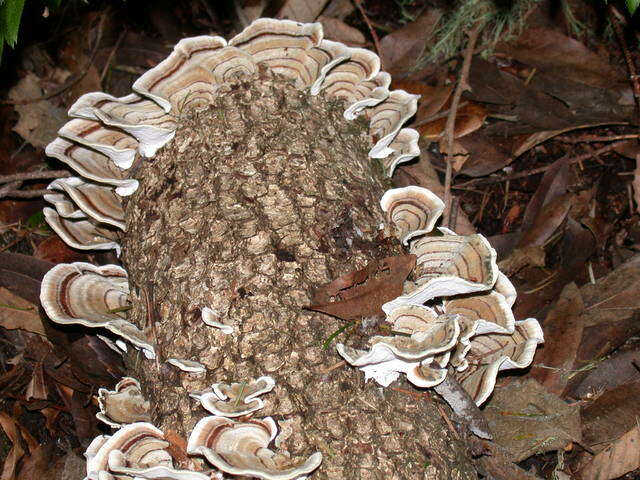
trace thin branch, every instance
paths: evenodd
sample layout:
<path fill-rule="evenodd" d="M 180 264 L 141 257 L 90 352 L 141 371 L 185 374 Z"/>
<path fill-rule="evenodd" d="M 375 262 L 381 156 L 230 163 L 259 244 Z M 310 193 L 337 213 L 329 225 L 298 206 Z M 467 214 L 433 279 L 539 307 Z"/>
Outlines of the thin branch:
<path fill-rule="evenodd" d="M 478 21 L 469 35 L 468 43 L 465 50 L 463 62 L 458 81 L 452 100 L 449 114 L 444 131 L 447 145 L 446 168 L 444 191 L 445 215 L 443 225 L 450 228 L 456 228 L 451 223 L 451 192 L 452 172 L 454 133 L 456 116 L 463 90 L 467 88 L 467 80 L 469 73 L 472 58 L 477 40 L 484 24 L 482 21 Z"/>
<path fill-rule="evenodd" d="M 35 198 L 52 193 L 52 190 L 44 189 L 38 189 L 36 190 L 12 190 L 4 191 L 0 190 L 0 199 L 5 198 L 21 198 L 25 199 L 30 198 Z"/>
<path fill-rule="evenodd" d="M 0 175 L 0 184 L 12 183 L 18 181 L 36 180 L 54 178 L 64 178 L 72 176 L 72 175 L 68 170 L 45 170 L 41 171 L 28 172 L 6 175 Z"/>
<path fill-rule="evenodd" d="M 127 28 L 125 27 L 119 36 L 114 45 L 110 51 L 102 71 L 100 75 L 100 83 L 102 84 L 111 64 L 112 61 L 122 41 L 128 32 Z"/>
<path fill-rule="evenodd" d="M 621 28 L 620 23 L 624 18 L 611 3 L 609 9 L 611 20 L 617 38 L 623 51 L 629 74 L 629 78 L 632 85 L 634 97 L 636 104 L 638 114 L 640 111 L 640 82 L 634 62 L 631 56 Z"/>
<path fill-rule="evenodd" d="M 455 189 L 464 189 L 471 186 L 492 184 L 499 183 L 506 181 L 515 180 L 542 173 L 549 169 L 553 163 L 553 161 L 551 164 L 521 172 L 518 172 L 510 175 L 481 178 L 468 181 L 451 187 Z M 612 143 L 590 152 L 573 157 L 568 160 L 569 165 L 581 162 L 602 154 L 613 150 L 627 140 Z"/>
<path fill-rule="evenodd" d="M 383 59 L 381 55 L 380 41 L 374 27 L 371 22 L 366 13 L 362 4 L 362 0 L 353 0 L 367 26 L 373 39 L 376 51 L 376 52 L 380 58 L 381 66 L 384 71 Z"/>

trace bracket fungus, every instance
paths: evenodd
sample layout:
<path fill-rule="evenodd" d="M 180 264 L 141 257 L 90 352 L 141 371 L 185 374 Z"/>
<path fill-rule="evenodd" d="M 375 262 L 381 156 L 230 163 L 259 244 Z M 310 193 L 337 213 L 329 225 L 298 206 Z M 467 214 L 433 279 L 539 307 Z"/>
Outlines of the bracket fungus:
<path fill-rule="evenodd" d="M 210 391 L 191 393 L 190 396 L 200 401 L 202 407 L 214 415 L 233 418 L 248 415 L 264 407 L 264 401 L 257 397 L 272 390 L 276 384 L 270 376 L 264 376 L 247 383 L 246 382 L 229 384 L 219 383 L 213 385 Z"/>
<path fill-rule="evenodd" d="M 64 264 L 54 267 L 42 281 L 41 302 L 48 316 L 57 323 L 107 329 L 116 336 L 115 347 L 126 351 L 124 340 L 158 362 L 133 362 L 151 405 L 150 420 L 187 436 L 185 425 L 193 425 L 186 453 L 203 457 L 221 473 L 277 480 L 304 478 L 319 467 L 323 455 L 314 450 L 339 451 L 326 478 L 346 478 L 359 453 L 349 453 L 352 431 L 338 420 L 353 417 L 353 395 L 375 405 L 389 426 L 378 427 L 379 419 L 358 417 L 357 441 L 383 453 L 382 475 L 411 477 L 411 462 L 396 457 L 390 438 L 405 434 L 401 419 L 413 414 L 414 405 L 400 398 L 394 406 L 375 392 L 350 392 L 358 383 L 350 372 L 333 372 L 341 381 L 318 382 L 318 328 L 300 308 L 308 291 L 342 268 L 356 270 L 372 260 L 383 215 L 375 206 L 384 189 L 370 158 L 390 177 L 397 166 L 419 155 L 418 132 L 402 126 L 416 112 L 418 96 L 390 88 L 391 78 L 373 52 L 324 39 L 320 24 L 303 24 L 287 20 L 258 19 L 229 41 L 213 35 L 182 39 L 166 59 L 134 81 L 131 94 L 119 98 L 99 92 L 83 95 L 71 106 L 69 120 L 45 152 L 69 166 L 79 176 L 52 181 L 44 218 L 69 246 L 85 250 L 116 250 L 127 270 L 115 265 Z M 371 337 L 369 351 L 341 345 L 338 353 L 384 386 L 404 373 L 415 386 L 432 387 L 453 374 L 480 404 L 488 397 L 500 370 L 526 367 L 543 335 L 535 319 L 516 323 L 510 313 L 516 290 L 497 268 L 494 251 L 482 235 L 458 236 L 451 232 L 431 233 L 444 205 L 434 194 L 417 186 L 391 190 L 383 196 L 382 209 L 418 262 L 401 296 L 383 305 L 394 334 Z M 111 436 L 98 436 L 87 450 L 87 479 L 164 478 L 195 480 L 211 478 L 211 472 L 176 470 L 161 430 L 147 421 L 146 403 L 136 379 L 125 378 L 112 390 L 99 390 L 100 418 L 119 430 Z M 265 403 L 257 397 L 275 388 L 269 373 L 278 380 L 276 405 L 299 430 L 289 448 L 302 461 L 292 462 L 285 451 L 268 449 L 278 431 L 272 418 L 250 418 Z M 154 381 L 167 362 L 195 375 L 181 375 L 182 385 Z M 210 391 L 201 391 L 216 378 L 237 378 L 249 371 L 264 376 L 247 383 L 215 383 Z M 423 415 L 414 419 L 418 431 L 449 435 Z M 191 393 L 212 416 L 201 418 L 190 406 L 186 391 Z M 423 454 L 421 443 L 429 443 L 429 434 L 406 448 L 410 459 Z M 325 411 L 342 412 L 329 421 Z M 140 354 L 129 348 L 127 358 Z"/>
<path fill-rule="evenodd" d="M 146 400 L 142 394 L 140 383 L 135 379 L 131 377 L 123 377 L 116 385 L 113 391 L 105 388 L 98 389 L 98 403 L 100 411 L 96 415 L 97 418 L 113 428 L 119 428 L 126 424 L 141 422 L 150 422 L 150 417 L 149 413 L 150 407 L 150 403 Z"/>

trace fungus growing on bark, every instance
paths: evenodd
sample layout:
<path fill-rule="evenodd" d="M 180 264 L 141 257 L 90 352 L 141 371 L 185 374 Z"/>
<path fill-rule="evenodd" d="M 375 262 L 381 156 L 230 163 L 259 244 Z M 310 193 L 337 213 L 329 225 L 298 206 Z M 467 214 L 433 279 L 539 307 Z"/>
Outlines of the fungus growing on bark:
<path fill-rule="evenodd" d="M 196 361 L 185 359 L 168 358 L 167 363 L 168 363 L 187 373 L 202 373 L 206 372 L 206 368 L 200 363 Z"/>
<path fill-rule="evenodd" d="M 129 341 L 136 347 L 145 351 L 145 355 L 153 357 L 153 346 L 142 331 L 137 327 L 123 318 L 130 307 L 129 287 L 126 270 L 116 265 L 107 265 L 100 267 L 81 262 L 69 264 L 58 264 L 43 277 L 41 288 L 40 301 L 47 315 L 52 321 L 62 324 L 77 324 L 93 328 L 104 328 Z"/>
<path fill-rule="evenodd" d="M 241 421 L 219 416 L 204 417 L 197 423 L 190 436 L 187 447 L 187 454 L 204 456 L 209 463 L 226 473 L 249 476 L 266 480 L 286 480 L 303 478 L 319 467 L 322 461 L 322 454 L 318 452 L 314 453 L 303 462 L 292 464 L 288 455 L 270 450 L 268 446 L 277 436 L 277 426 L 271 417 Z"/>
<path fill-rule="evenodd" d="M 247 415 L 264 407 L 264 401 L 257 397 L 272 390 L 275 385 L 275 381 L 270 377 L 264 376 L 246 383 L 247 382 L 229 384 L 219 383 L 213 385 L 210 391 L 190 393 L 190 396 L 200 401 L 202 407 L 214 415 L 233 418 Z"/>
<path fill-rule="evenodd" d="M 111 436 L 99 436 L 90 444 L 85 453 L 87 461 L 86 469 L 87 473 L 86 480 L 111 480 L 115 478 L 109 471 L 110 454 L 115 451 L 121 452 L 127 463 L 135 468 L 147 468 L 157 466 L 172 466 L 172 457 L 166 449 L 170 444 L 164 440 L 163 432 L 148 422 L 137 422 L 122 427 Z"/>
<path fill-rule="evenodd" d="M 316 378 L 323 358 L 316 347 L 318 331 L 334 328 L 325 318 L 319 327 L 300 306 L 309 303 L 305 293 L 340 269 L 354 271 L 371 262 L 380 248 L 377 228 L 383 216 L 375 207 L 384 186 L 367 156 L 377 159 L 389 176 L 398 164 L 419 154 L 417 131 L 401 127 L 416 111 L 417 97 L 401 90 L 389 91 L 390 79 L 374 53 L 324 40 L 321 25 L 260 18 L 228 42 L 220 37 L 203 36 L 180 40 L 166 59 L 135 81 L 132 94 L 119 98 L 96 92 L 81 97 L 69 110 L 73 118 L 45 151 L 79 173 L 79 180 L 53 181 L 48 199 L 57 209 L 45 208 L 45 218 L 70 246 L 83 249 L 120 249 L 129 275 L 117 266 L 58 265 L 43 279 L 42 304 L 53 321 L 105 328 L 127 340 L 157 362 L 137 361 L 135 350 L 127 352 L 148 395 L 154 423 L 186 435 L 187 425 L 197 425 L 189 437 L 188 454 L 202 456 L 224 472 L 280 480 L 305 477 L 321 464 L 320 448 L 344 453 L 333 458 L 328 478 L 344 478 L 360 454 L 349 452 L 351 429 L 334 419 L 353 417 L 354 397 L 375 408 L 389 425 L 378 427 L 379 418 L 359 415 L 358 440 L 366 441 L 390 463 L 378 466 L 384 475 L 412 476 L 411 462 L 394 454 L 393 443 L 406 439 L 401 420 L 409 415 L 425 437 L 405 447 L 411 459 L 438 444 L 433 439 L 448 436 L 434 407 L 423 405 L 425 415 L 416 416 L 411 399 L 384 400 L 374 389 L 360 387 L 353 373 L 336 370 L 326 382 Z M 443 380 L 462 327 L 472 323 L 436 304 L 431 311 L 420 304 L 444 297 L 496 289 L 512 304 L 515 292 L 495 268 L 495 254 L 482 236 L 416 236 L 413 225 L 429 231 L 437 214 L 427 214 L 424 221 L 406 223 L 403 234 L 420 259 L 404 295 L 384 306 L 397 330 L 393 337 L 373 338 L 372 351 L 389 359 L 380 379 L 404 372 L 415 385 L 432 386 Z M 203 478 L 203 473 L 174 470 L 161 430 L 146 422 L 122 426 L 112 437 L 98 437 L 87 450 L 87 478 Z M 491 333 L 470 337 L 467 357 L 489 361 L 459 373 L 466 388 L 490 385 L 494 371 L 526 364 L 539 337 L 532 320 L 510 336 Z M 277 433 L 273 420 L 223 417 L 250 414 L 263 404 L 257 396 L 274 387 L 270 376 L 245 384 L 215 384 L 212 391 L 194 394 L 215 416 L 198 420 L 186 392 L 204 389 L 218 378 L 242 378 L 248 371 L 271 375 L 278 380 L 277 411 L 300 427 L 288 450 L 305 461 L 291 464 L 287 454 L 267 448 Z M 207 368 L 201 375 L 181 375 L 182 383 L 154 382 L 167 361 L 187 370 Z M 421 324 L 391 311 L 429 310 Z M 501 343 L 499 357 L 486 350 L 489 341 Z M 355 352 L 353 358 L 364 358 L 371 353 Z M 327 420 L 327 405 L 337 417 Z M 460 456 L 455 468 L 469 463 Z M 220 320 L 233 319 L 234 327 Z"/>
<path fill-rule="evenodd" d="M 403 244 L 407 245 L 410 239 L 432 231 L 436 222 L 444 210 L 444 204 L 441 199 L 426 188 L 411 186 L 402 188 L 387 190 L 380 201 L 381 208 L 385 212 L 388 224 L 394 225 Z"/>
<path fill-rule="evenodd" d="M 144 397 L 141 390 L 140 383 L 135 379 L 131 377 L 125 377 L 118 382 L 113 391 L 102 387 L 98 391 L 98 402 L 100 410 L 96 415 L 97 418 L 110 426 L 114 428 L 119 428 L 126 424 L 138 422 L 150 422 L 150 417 L 149 412 L 150 408 L 150 404 Z"/>

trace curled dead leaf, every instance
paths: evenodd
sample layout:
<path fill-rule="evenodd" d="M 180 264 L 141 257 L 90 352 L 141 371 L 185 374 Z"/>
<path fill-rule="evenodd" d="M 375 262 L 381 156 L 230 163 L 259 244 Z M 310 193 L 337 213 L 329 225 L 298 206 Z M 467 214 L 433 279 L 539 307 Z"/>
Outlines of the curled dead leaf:
<path fill-rule="evenodd" d="M 317 289 L 312 298 L 312 305 L 305 307 L 311 310 L 322 312 L 346 320 L 353 320 L 369 316 L 384 315 L 381 308 L 383 304 L 401 295 L 403 291 L 403 285 L 407 277 L 415 266 L 416 256 L 411 254 L 390 257 L 370 262 L 365 268 L 342 275 L 333 281 Z"/>

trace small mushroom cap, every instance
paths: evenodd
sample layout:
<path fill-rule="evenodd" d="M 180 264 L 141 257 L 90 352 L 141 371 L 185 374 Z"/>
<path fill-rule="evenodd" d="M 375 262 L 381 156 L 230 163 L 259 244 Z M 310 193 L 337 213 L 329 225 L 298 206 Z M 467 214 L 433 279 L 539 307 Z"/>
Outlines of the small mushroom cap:
<path fill-rule="evenodd" d="M 108 461 L 109 469 L 114 473 L 127 475 L 127 478 L 131 477 L 144 479 L 163 480 L 208 480 L 212 477 L 204 473 L 186 470 L 178 470 L 166 465 L 161 465 L 144 468 L 133 468 L 128 466 L 128 462 L 126 456 L 119 450 L 112 450 L 109 454 Z"/>
<path fill-rule="evenodd" d="M 192 373 L 205 373 L 206 369 L 203 365 L 198 362 L 186 359 L 182 359 L 170 358 L 167 362 L 185 372 Z"/>
<path fill-rule="evenodd" d="M 488 290 L 492 288 L 497 278 L 498 268 L 496 262 L 496 252 L 482 235 L 477 234 L 468 236 L 448 235 L 436 237 L 424 236 L 411 242 L 410 252 L 417 256 L 416 266 L 414 270 L 415 286 L 403 295 L 383 305 L 382 309 L 387 313 L 399 306 L 405 304 L 419 305 L 438 297 L 446 297 Z"/>
<path fill-rule="evenodd" d="M 133 163 L 138 147 L 138 143 L 136 139 L 123 131 L 105 126 L 100 122 L 83 119 L 73 119 L 68 122 L 58 131 L 58 135 L 61 137 L 97 151 L 107 156 L 119 167 L 125 169 L 129 168 Z"/>
<path fill-rule="evenodd" d="M 209 462 L 222 471 L 235 475 L 244 475 L 267 480 L 286 480 L 300 478 L 310 473 L 318 467 L 322 460 L 322 456 L 319 452 L 312 455 L 305 461 L 297 464 L 291 465 L 286 455 L 276 453 L 268 449 L 268 445 L 275 437 L 277 433 L 277 428 L 274 421 L 270 418 L 249 420 L 240 422 L 228 418 L 212 416 L 204 418 L 197 423 L 188 440 L 187 453 L 194 455 L 203 455 Z"/>
<path fill-rule="evenodd" d="M 391 81 L 391 76 L 386 72 L 379 72 L 374 77 L 369 80 L 363 80 L 351 87 L 350 84 L 343 82 L 336 82 L 327 88 L 327 93 L 331 96 L 345 96 L 350 103 L 343 115 L 346 120 L 352 120 L 358 117 L 367 108 L 373 107 L 379 104 L 390 96 L 389 88 Z M 350 95 L 344 95 L 339 91 L 343 88 L 352 92 Z"/>
<path fill-rule="evenodd" d="M 387 386 L 393 381 L 397 379 L 399 373 L 406 373 L 410 381 L 413 377 L 422 385 L 428 380 L 419 380 L 420 374 L 419 369 L 421 361 L 430 366 L 434 356 L 445 353 L 454 347 L 458 338 L 460 331 L 458 323 L 459 315 L 438 315 L 428 307 L 412 305 L 404 305 L 392 311 L 386 320 L 393 324 L 392 330 L 409 336 L 403 336 L 399 335 L 387 337 L 378 336 L 372 337 L 370 341 L 373 345 L 369 351 L 361 351 L 339 344 L 337 348 L 340 355 L 351 364 L 358 367 L 365 372 L 365 379 L 373 378 L 383 386 Z"/>
<path fill-rule="evenodd" d="M 484 403 L 494 389 L 498 372 L 507 369 L 525 368 L 531 364 L 538 344 L 544 341 L 542 329 L 536 319 L 529 319 L 522 321 L 516 322 L 514 334 L 496 334 L 478 335 L 472 339 L 467 359 L 470 365 L 465 371 L 455 373 L 455 377 L 478 405 Z"/>
<path fill-rule="evenodd" d="M 73 104 L 68 113 L 73 117 L 99 121 L 108 126 L 120 129 L 137 139 L 139 143 L 138 151 L 147 158 L 155 155 L 156 151 L 173 138 L 176 127 L 175 118 L 169 115 L 153 101 L 145 99 L 136 94 L 131 94 L 124 97 L 117 98 L 102 92 L 94 92 L 83 95 Z"/>
<path fill-rule="evenodd" d="M 388 156 L 381 160 L 388 178 L 392 176 L 395 169 L 399 164 L 406 162 L 420 155 L 420 150 L 419 143 L 420 135 L 417 130 L 410 128 L 402 128 L 388 146 L 390 152 Z"/>
<path fill-rule="evenodd" d="M 222 333 L 226 334 L 230 334 L 234 332 L 233 326 L 228 325 L 218 321 L 219 317 L 212 309 L 208 307 L 204 307 L 201 313 L 202 319 L 205 324 L 212 327 L 219 328 Z"/>
<path fill-rule="evenodd" d="M 120 450 L 130 464 L 141 468 L 158 465 L 171 465 L 173 459 L 165 449 L 170 445 L 164 439 L 163 433 L 150 423 L 139 422 L 124 426 L 111 436 L 102 436 L 95 438 L 85 453 L 87 460 L 87 478 L 97 478 L 100 472 L 108 470 L 109 455 L 111 451 Z"/>
<path fill-rule="evenodd" d="M 451 353 L 450 352 L 446 352 L 435 357 L 424 360 L 418 365 L 407 372 L 407 378 L 410 383 L 420 388 L 430 388 L 436 386 L 444 381 L 448 372 L 447 367 Z"/>
<path fill-rule="evenodd" d="M 132 195 L 138 187 L 138 180 L 127 178 L 126 172 L 112 161 L 109 156 L 98 151 L 80 144 L 58 137 L 54 141 L 47 145 L 45 152 L 49 156 L 58 159 L 69 166 L 83 177 L 94 181 L 116 186 L 116 193 L 122 196 Z"/>
<path fill-rule="evenodd" d="M 58 212 L 48 207 L 44 207 L 43 213 L 48 225 L 62 238 L 67 245 L 82 250 L 106 250 L 115 249 L 118 254 L 120 250 L 120 246 L 117 242 L 117 234 L 115 231 L 101 227 L 92 221 L 87 219 L 73 220 L 60 216 Z M 69 218 L 78 216 L 74 214 Z"/>
<path fill-rule="evenodd" d="M 96 417 L 100 420 L 115 428 L 119 428 L 124 424 L 139 422 L 148 422 L 150 418 L 149 414 L 150 404 L 143 396 L 139 382 L 135 378 L 129 377 L 125 377 L 116 385 L 114 390 L 109 390 L 101 387 L 98 391 L 98 402 L 100 410 Z"/>
<path fill-rule="evenodd" d="M 400 240 L 406 245 L 412 238 L 432 231 L 435 224 L 444 210 L 444 204 L 440 198 L 429 190 L 425 188 L 414 186 L 392 189 L 385 192 L 380 201 L 381 209 L 385 212 L 388 223 L 393 225 L 397 228 Z"/>
<path fill-rule="evenodd" d="M 88 182 L 79 177 L 70 177 L 55 180 L 47 187 L 65 191 L 69 196 L 80 208 L 83 212 L 91 217 L 97 222 L 105 223 L 116 227 L 125 231 L 124 212 L 121 199 L 115 192 L 113 188 L 108 186 Z"/>
<path fill-rule="evenodd" d="M 257 397 L 272 390 L 275 386 L 275 382 L 271 377 L 263 376 L 249 382 L 235 383 L 231 384 L 217 383 L 212 386 L 212 391 L 201 393 L 192 393 L 190 396 L 200 401 L 203 408 L 215 415 L 232 418 L 243 416 L 258 410 L 264 407 L 264 402 Z"/>
<path fill-rule="evenodd" d="M 372 109 L 371 113 L 367 113 L 370 117 L 369 132 L 370 136 L 375 139 L 375 144 L 369 152 L 369 156 L 373 158 L 385 158 L 392 154 L 393 150 L 389 147 L 392 142 L 406 121 L 414 115 L 417 110 L 417 103 L 419 95 L 410 94 L 402 90 L 395 90 L 390 92 L 389 97 Z"/>

